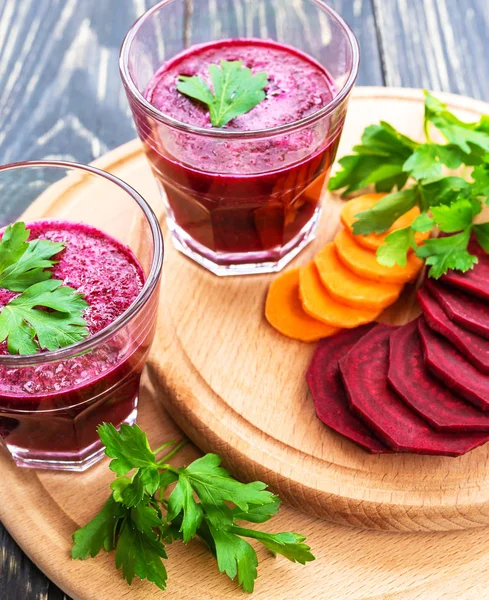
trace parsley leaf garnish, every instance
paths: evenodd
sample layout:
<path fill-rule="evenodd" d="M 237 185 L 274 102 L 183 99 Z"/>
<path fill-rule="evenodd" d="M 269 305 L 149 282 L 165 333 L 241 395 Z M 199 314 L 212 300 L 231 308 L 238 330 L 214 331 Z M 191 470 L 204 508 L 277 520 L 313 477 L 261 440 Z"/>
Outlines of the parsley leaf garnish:
<path fill-rule="evenodd" d="M 22 221 L 6 227 L 0 242 L 0 287 L 15 292 L 23 292 L 31 285 L 51 278 L 51 272 L 46 270 L 52 267 L 56 262 L 50 259 L 64 249 L 64 243 L 38 239 L 27 243 L 30 232 Z"/>
<path fill-rule="evenodd" d="M 485 152 L 489 152 L 489 130 L 487 122 L 487 117 L 483 116 L 479 122 L 468 123 L 460 120 L 452 113 L 448 109 L 446 104 L 440 101 L 428 92 L 425 92 L 425 118 L 426 124 L 432 123 L 444 136 L 453 145 L 458 147 L 463 152 L 469 154 L 473 152 L 474 147 Z"/>
<path fill-rule="evenodd" d="M 473 219 L 481 213 L 483 205 L 488 203 L 489 193 L 489 116 L 483 115 L 479 121 L 470 123 L 462 121 L 449 111 L 446 105 L 426 91 L 424 127 L 427 142 L 419 143 L 403 135 L 385 122 L 367 127 L 362 135 L 361 143 L 353 148 L 353 154 L 343 157 L 339 162 L 341 169 L 330 179 L 329 190 L 343 189 L 343 195 L 358 191 L 373 184 L 377 191 L 390 192 L 371 209 L 357 214 L 353 226 L 353 234 L 358 235 L 379 234 L 388 230 L 399 217 L 415 206 L 419 207 L 422 213 L 411 226 L 390 233 L 377 251 L 377 260 L 385 266 L 406 265 L 408 252 L 412 250 L 430 266 L 429 276 L 438 278 L 450 269 L 466 271 L 474 267 L 478 258 L 469 253 L 469 242 L 475 237 L 483 249 L 489 252 L 489 223 L 475 224 Z M 437 239 L 430 239 L 418 248 L 415 236 L 416 231 L 428 232 L 435 228 L 447 235 Z M 458 176 L 444 174 L 443 168 L 456 169 L 463 165 L 473 167 L 470 181 Z M 432 142 L 431 127 L 436 128 L 446 140 L 445 144 Z M 409 180 L 411 186 L 402 190 Z"/>
<path fill-rule="evenodd" d="M 361 189 L 373 183 L 378 192 L 389 191 L 396 187 L 400 190 L 405 184 L 409 176 L 403 169 L 404 164 L 418 146 L 416 142 L 398 132 L 386 122 L 381 122 L 380 125 L 372 125 L 366 128 L 362 136 L 361 143 L 352 149 L 356 154 L 344 157 L 339 162 L 342 168 L 329 180 L 329 189 L 334 190 L 346 187 L 344 194 L 348 194 Z"/>
<path fill-rule="evenodd" d="M 122 425 L 119 433 L 113 425 L 103 423 L 98 430 L 100 437 L 106 448 L 106 454 L 112 458 L 110 468 L 120 476 L 111 483 L 112 493 L 99 514 L 73 535 L 72 559 L 85 559 L 96 556 L 103 549 L 108 552 L 115 549 L 115 563 L 129 584 L 137 577 L 151 581 L 161 589 L 166 587 L 167 573 L 162 559 L 167 559 L 165 544 L 180 540 L 187 544 L 196 538 L 204 542 L 217 560 L 219 570 L 238 582 L 244 591 L 252 592 L 257 574 L 258 559 L 255 549 L 245 538 L 254 539 L 276 554 L 280 554 L 291 561 L 303 564 L 314 559 L 302 535 L 290 532 L 273 534 L 241 527 L 238 522 L 264 523 L 278 512 L 280 501 L 260 482 L 244 484 L 234 479 L 220 464 L 220 458 L 214 454 L 205 455 L 186 467 L 176 468 L 167 463 L 186 442 L 165 444 L 155 451 L 151 450 L 146 436 L 138 426 Z M 156 458 L 160 451 L 167 446 L 174 447 L 164 458 Z"/>
<path fill-rule="evenodd" d="M 418 257 L 426 259 L 426 263 L 431 266 L 430 273 L 431 277 L 438 278 L 450 269 L 465 271 L 472 269 L 477 262 L 477 257 L 470 254 L 467 249 L 470 239 L 471 227 L 467 227 L 464 231 L 448 237 L 442 237 L 426 240 L 424 245 L 419 247 L 416 252 Z"/>
<path fill-rule="evenodd" d="M 214 64 L 209 65 L 208 69 L 214 90 L 212 91 L 204 79 L 198 76 L 187 76 L 181 75 L 177 84 L 177 90 L 181 93 L 207 105 L 209 109 L 211 122 L 214 127 L 222 127 L 237 116 L 248 112 L 265 99 L 266 95 L 264 89 L 268 83 L 267 73 L 261 72 L 253 75 L 251 69 L 244 67 L 242 61 L 228 61 L 222 60 L 219 66 Z"/>
<path fill-rule="evenodd" d="M 19 354 L 23 355 L 32 354 L 40 349 L 55 350 L 79 342 L 88 336 L 87 324 L 81 315 L 88 305 L 80 294 L 70 287 L 64 286 L 62 281 L 54 280 L 48 280 L 34 284 L 3 307 L 0 313 L 0 342 L 7 340 L 9 354 Z"/>
<path fill-rule="evenodd" d="M 356 215 L 356 220 L 353 225 L 353 232 L 355 235 L 366 234 L 374 232 L 378 234 L 387 231 L 398 218 L 416 205 L 418 191 L 415 187 L 404 190 L 387 195 L 374 205 L 374 207 L 366 211 L 361 212 Z"/>

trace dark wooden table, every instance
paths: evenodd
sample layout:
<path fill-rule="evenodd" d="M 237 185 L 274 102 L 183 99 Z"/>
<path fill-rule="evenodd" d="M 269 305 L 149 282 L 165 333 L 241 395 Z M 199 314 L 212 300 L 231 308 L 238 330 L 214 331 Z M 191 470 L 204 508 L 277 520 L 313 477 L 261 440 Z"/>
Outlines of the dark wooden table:
<path fill-rule="evenodd" d="M 46 158 L 72 160 L 86 163 L 136 136 L 118 72 L 118 52 L 123 36 L 135 19 L 158 0 L 0 0 L 0 163 Z M 489 54 L 489 5 L 487 0 L 329 0 L 353 28 L 360 41 L 362 60 L 358 84 L 421 87 L 458 93 L 489 100 L 489 78 L 487 74 L 487 58 Z M 67 597 L 49 581 L 22 552 L 0 524 L 0 600 L 58 600 Z M 0 216 L 2 223 L 21 212 L 14 199 L 0 198 Z M 211 0 L 188 0 L 188 6 L 195 4 L 192 27 L 197 27 L 197 14 L 204 15 Z"/>

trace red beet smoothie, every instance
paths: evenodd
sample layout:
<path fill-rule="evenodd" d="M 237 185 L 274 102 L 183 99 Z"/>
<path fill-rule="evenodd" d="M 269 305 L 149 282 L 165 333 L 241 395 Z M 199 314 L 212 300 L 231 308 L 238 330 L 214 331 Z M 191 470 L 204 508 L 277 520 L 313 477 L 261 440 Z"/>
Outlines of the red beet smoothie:
<path fill-rule="evenodd" d="M 89 352 L 63 361 L 20 368 L 10 368 L 0 364 L 0 434 L 8 445 L 58 460 L 71 459 L 97 441 L 95 427 L 104 420 L 118 425 L 135 415 L 140 376 L 152 338 L 152 331 L 133 338 L 127 330 L 120 335 L 112 337 Z M 127 310 L 135 300 L 144 285 L 145 275 L 132 251 L 104 233 L 87 225 L 57 221 L 40 221 L 28 225 L 31 240 L 39 238 L 66 242 L 65 249 L 55 258 L 60 262 L 53 267 L 53 278 L 61 280 L 83 294 L 89 306 L 84 313 L 90 335 L 94 335 L 109 325 Z M 0 289 L 0 307 L 18 294 Z M 9 354 L 4 342 L 0 347 L 0 354 Z M 46 411 L 65 408 L 51 415 Z"/>
<path fill-rule="evenodd" d="M 224 60 L 240 60 L 254 72 L 265 71 L 268 76 L 266 99 L 250 111 L 233 119 L 225 128 L 237 136 L 220 140 L 176 130 L 162 130 L 156 125 L 151 129 L 142 114 L 135 113 L 137 126 L 156 176 L 166 191 L 169 216 L 190 245 L 197 243 L 199 252 L 210 255 L 218 264 L 236 263 L 236 253 L 250 253 L 238 260 L 247 262 L 280 260 L 286 244 L 301 243 L 301 233 L 314 215 L 319 202 L 321 190 L 335 156 L 342 123 L 330 123 L 326 121 L 270 137 L 243 137 L 239 133 L 267 130 L 289 124 L 311 115 L 325 106 L 334 98 L 336 91 L 331 78 L 325 69 L 312 58 L 290 47 L 275 42 L 255 39 L 240 39 L 220 41 L 193 47 L 164 64 L 154 76 L 146 91 L 146 99 L 164 114 L 186 124 L 212 129 L 207 107 L 179 93 L 176 87 L 179 75 L 198 75 L 209 81 L 208 66 Z"/>

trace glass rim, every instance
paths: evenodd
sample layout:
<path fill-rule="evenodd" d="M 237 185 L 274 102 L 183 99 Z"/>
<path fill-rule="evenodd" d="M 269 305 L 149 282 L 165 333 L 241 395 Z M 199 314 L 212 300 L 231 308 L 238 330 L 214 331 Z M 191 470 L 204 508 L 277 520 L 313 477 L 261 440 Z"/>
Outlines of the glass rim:
<path fill-rule="evenodd" d="M 153 106 L 138 89 L 129 72 L 129 55 L 131 46 L 138 32 L 148 19 L 165 6 L 175 0 L 162 0 L 141 15 L 128 31 L 122 43 L 119 56 L 119 69 L 123 83 L 136 103 L 145 111 L 158 121 L 176 129 L 189 133 L 210 137 L 230 139 L 234 137 L 245 138 L 261 137 L 265 138 L 294 131 L 317 121 L 330 114 L 347 99 L 358 76 L 360 57 L 359 43 L 352 29 L 336 11 L 322 0 L 308 0 L 315 4 L 339 24 L 349 43 L 352 54 L 352 63 L 349 76 L 339 92 L 328 104 L 317 111 L 293 122 L 267 129 L 262 129 L 247 131 L 237 131 L 215 128 L 206 128 L 185 123 L 167 115 Z"/>
<path fill-rule="evenodd" d="M 94 166 L 67 161 L 47 160 L 26 161 L 0 165 L 0 174 L 5 171 L 32 167 L 68 169 L 74 171 L 82 171 L 104 179 L 116 185 L 129 195 L 140 207 L 150 227 L 153 239 L 154 250 L 150 270 L 143 287 L 131 305 L 116 319 L 106 327 L 92 336 L 90 336 L 79 342 L 57 350 L 27 355 L 0 355 L 0 366 L 16 368 L 46 364 L 68 359 L 89 351 L 109 338 L 123 327 L 137 314 L 143 309 L 158 283 L 163 264 L 164 248 L 163 238 L 158 218 L 146 200 L 135 189 L 118 177 Z"/>

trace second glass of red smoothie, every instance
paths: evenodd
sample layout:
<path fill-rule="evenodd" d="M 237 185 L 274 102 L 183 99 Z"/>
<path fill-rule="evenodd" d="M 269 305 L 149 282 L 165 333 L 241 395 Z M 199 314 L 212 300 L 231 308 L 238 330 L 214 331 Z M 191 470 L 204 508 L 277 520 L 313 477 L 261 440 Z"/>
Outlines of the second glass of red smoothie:
<path fill-rule="evenodd" d="M 217 275 L 248 274 L 279 271 L 314 237 L 320 209 L 321 197 L 339 143 L 350 93 L 357 75 L 359 60 L 358 44 L 351 30 L 341 18 L 321 0 L 304 0 L 300 3 L 289 0 L 261 0 L 257 3 L 240 0 L 215 0 L 212 13 L 184 0 L 163 0 L 146 13 L 129 31 L 121 50 L 121 71 L 138 132 L 164 198 L 168 225 L 175 247 Z M 181 76 L 198 77 L 214 92 L 209 65 L 222 66 L 222 61 L 239 61 L 254 74 L 266 73 L 265 97 L 257 105 L 220 127 L 212 123 L 207 105 L 182 93 L 178 88 Z"/>
<path fill-rule="evenodd" d="M 145 200 L 131 187 L 116 177 L 92 167 L 59 162 L 31 162 L 0 166 L 0 189 L 21 209 L 36 200 L 35 210 L 29 209 L 22 218 L 29 232 L 29 241 L 43 240 L 64 245 L 47 275 L 83 296 L 86 307 L 83 312 L 87 337 L 71 345 L 52 350 L 39 348 L 33 352 L 12 352 L 9 339 L 0 343 L 0 446 L 4 446 L 19 466 L 61 470 L 83 471 L 103 456 L 103 450 L 96 427 L 104 421 L 119 427 L 122 423 L 133 424 L 137 417 L 140 379 L 155 333 L 163 255 L 163 241 L 157 218 Z M 20 294 L 21 290 L 0 286 L 0 308 L 3 312 Z M 38 212 L 45 217 L 37 220 Z"/>

